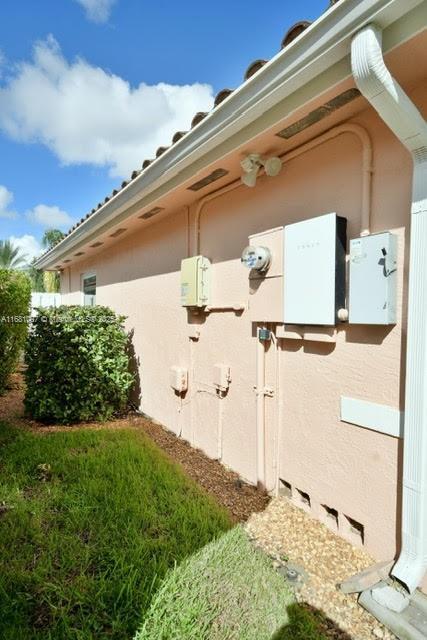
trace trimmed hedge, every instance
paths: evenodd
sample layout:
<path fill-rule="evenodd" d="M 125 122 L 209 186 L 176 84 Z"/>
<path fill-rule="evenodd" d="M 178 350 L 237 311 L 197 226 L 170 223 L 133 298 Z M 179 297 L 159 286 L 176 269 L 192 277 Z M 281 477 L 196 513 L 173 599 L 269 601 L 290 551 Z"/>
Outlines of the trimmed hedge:
<path fill-rule="evenodd" d="M 68 424 L 81 421 L 105 420 L 126 407 L 133 377 L 129 372 L 129 359 L 127 353 L 128 336 L 123 327 L 124 317 L 118 316 L 108 307 L 61 306 L 57 308 L 39 309 L 27 341 L 26 358 L 27 367 L 26 376 L 27 387 L 25 399 L 26 412 L 34 418 L 46 422 Z"/>
<path fill-rule="evenodd" d="M 0 268 L 0 394 L 5 391 L 10 374 L 14 371 L 25 343 L 28 326 L 27 319 L 30 312 L 31 283 L 26 274 L 20 271 Z"/>

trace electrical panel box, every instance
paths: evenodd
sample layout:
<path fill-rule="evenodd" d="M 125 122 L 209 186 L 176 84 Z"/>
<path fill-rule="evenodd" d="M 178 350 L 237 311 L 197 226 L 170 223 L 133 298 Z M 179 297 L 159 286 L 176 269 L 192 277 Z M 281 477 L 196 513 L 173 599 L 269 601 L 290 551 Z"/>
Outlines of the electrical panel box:
<path fill-rule="evenodd" d="M 181 265 L 181 305 L 187 307 L 203 307 L 208 305 L 210 301 L 211 281 L 211 264 L 208 258 L 199 255 L 182 260 Z"/>
<path fill-rule="evenodd" d="M 349 323 L 364 324 L 387 325 L 396 323 L 397 256 L 397 236 L 389 232 L 385 232 L 357 238 L 350 240 L 350 273 L 349 296 Z"/>
<path fill-rule="evenodd" d="M 284 232 L 284 322 L 290 324 L 319 325 L 336 325 L 338 309 L 345 307 L 346 219 L 335 214 L 331 213 L 286 226 Z"/>
<path fill-rule="evenodd" d="M 214 365 L 213 380 L 214 385 L 219 391 L 223 392 L 227 391 L 231 380 L 230 367 L 225 364 L 218 363 Z"/>
<path fill-rule="evenodd" d="M 173 389 L 179 393 L 182 393 L 186 391 L 188 387 L 188 372 L 186 368 L 178 366 L 172 366 L 170 369 L 170 385 Z"/>

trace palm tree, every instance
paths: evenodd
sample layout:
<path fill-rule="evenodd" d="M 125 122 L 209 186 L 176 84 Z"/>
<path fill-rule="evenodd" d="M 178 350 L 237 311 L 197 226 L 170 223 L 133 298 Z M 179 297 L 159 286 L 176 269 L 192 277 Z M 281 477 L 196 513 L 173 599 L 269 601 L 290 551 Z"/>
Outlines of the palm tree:
<path fill-rule="evenodd" d="M 54 293 L 59 292 L 60 288 L 60 280 L 58 272 L 53 272 L 45 271 L 43 274 L 43 278 L 44 290 L 49 293 Z M 44 234 L 42 238 L 42 244 L 45 248 L 50 249 L 65 237 L 65 234 L 61 231 L 57 229 L 47 229 Z"/>
<path fill-rule="evenodd" d="M 44 234 L 42 238 L 42 245 L 47 249 L 51 248 L 65 237 L 64 233 L 58 229 L 51 228 L 53 229 L 47 229 Z"/>
<path fill-rule="evenodd" d="M 19 247 L 15 247 L 9 240 L 0 240 L 0 267 L 7 269 L 13 269 L 22 268 L 25 264 L 27 259 L 26 255 L 21 253 L 21 249 Z"/>

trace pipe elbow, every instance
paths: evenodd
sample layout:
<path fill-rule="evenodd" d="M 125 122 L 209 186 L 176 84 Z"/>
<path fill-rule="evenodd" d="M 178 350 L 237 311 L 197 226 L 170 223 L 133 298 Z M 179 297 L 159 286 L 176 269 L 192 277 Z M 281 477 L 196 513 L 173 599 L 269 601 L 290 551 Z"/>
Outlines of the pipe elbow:
<path fill-rule="evenodd" d="M 427 126 L 423 117 L 417 108 L 393 77 L 385 63 L 382 50 L 382 31 L 376 25 L 370 24 L 354 35 L 351 46 L 351 64 L 353 76 L 356 84 L 360 91 L 376 110 L 384 121 L 409 151 L 417 162 L 420 155 L 425 156 L 427 144 Z"/>
<path fill-rule="evenodd" d="M 413 555 L 404 550 L 403 550 L 392 570 L 391 575 L 404 585 L 409 593 L 413 593 L 421 583 L 426 572 L 427 568 L 427 560 L 421 553 L 414 557 Z"/>
<path fill-rule="evenodd" d="M 351 63 L 353 76 L 356 84 L 360 91 L 368 100 L 372 100 L 378 95 L 388 90 L 393 92 L 393 80 L 390 73 L 384 63 L 382 51 L 382 32 L 377 26 L 371 24 L 364 28 L 354 36 L 351 46 Z"/>

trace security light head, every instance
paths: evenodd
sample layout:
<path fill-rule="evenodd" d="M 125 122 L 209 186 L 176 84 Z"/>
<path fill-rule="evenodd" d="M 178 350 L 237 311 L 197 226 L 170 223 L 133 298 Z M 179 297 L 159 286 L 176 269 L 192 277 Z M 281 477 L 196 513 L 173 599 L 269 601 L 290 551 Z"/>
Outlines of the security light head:
<path fill-rule="evenodd" d="M 261 156 L 258 154 L 252 153 L 254 154 L 250 154 L 241 160 L 240 164 L 242 168 L 245 173 L 251 173 L 254 171 L 258 171 L 261 165 Z"/>
<path fill-rule="evenodd" d="M 251 187 L 255 187 L 257 178 L 257 175 L 259 170 L 260 169 L 256 168 L 250 172 L 244 173 L 241 178 L 242 183 L 246 186 Z"/>
<path fill-rule="evenodd" d="M 277 176 L 280 172 L 282 167 L 282 162 L 280 158 L 276 157 L 270 157 L 263 162 L 265 172 L 268 176 L 273 177 Z"/>

